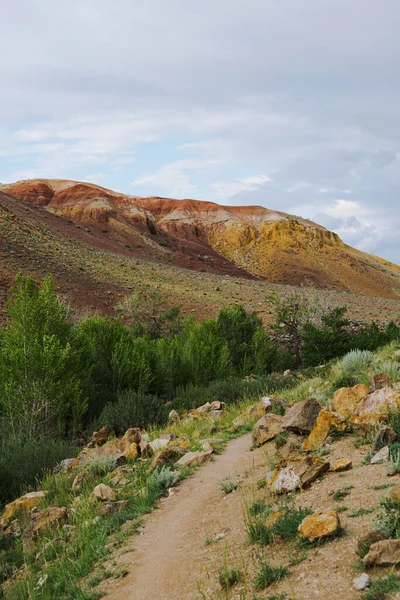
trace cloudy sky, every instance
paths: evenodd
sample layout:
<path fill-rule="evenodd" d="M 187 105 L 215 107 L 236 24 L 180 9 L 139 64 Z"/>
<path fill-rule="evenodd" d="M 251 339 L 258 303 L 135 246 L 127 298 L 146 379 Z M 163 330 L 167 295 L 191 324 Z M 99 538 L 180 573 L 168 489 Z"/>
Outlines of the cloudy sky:
<path fill-rule="evenodd" d="M 2 3 L 2 32 L 0 39 L 0 182 L 39 177 L 86 180 L 131 194 L 200 198 L 227 204 L 258 204 L 311 218 L 338 232 L 346 242 L 400 263 L 400 72 L 400 0 L 144 0 L 15 0 Z"/>

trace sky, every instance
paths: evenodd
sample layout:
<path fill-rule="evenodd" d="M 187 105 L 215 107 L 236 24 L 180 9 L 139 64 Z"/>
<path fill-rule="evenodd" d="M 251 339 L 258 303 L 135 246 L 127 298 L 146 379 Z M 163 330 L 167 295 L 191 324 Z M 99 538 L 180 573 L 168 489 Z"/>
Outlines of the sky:
<path fill-rule="evenodd" d="M 39 177 L 88 181 L 129 194 L 204 199 L 230 205 L 260 205 L 309 218 L 338 233 L 346 243 L 400 263 L 400 75 L 400 0 L 174 0 L 14 0 L 1 6 L 3 27 L 0 42 L 0 183 Z"/>

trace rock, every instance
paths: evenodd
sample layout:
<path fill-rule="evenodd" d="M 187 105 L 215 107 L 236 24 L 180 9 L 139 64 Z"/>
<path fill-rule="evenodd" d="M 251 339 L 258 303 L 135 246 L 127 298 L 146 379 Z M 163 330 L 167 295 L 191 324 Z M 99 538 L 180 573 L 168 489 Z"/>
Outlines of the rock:
<path fill-rule="evenodd" d="M 170 411 L 168 417 L 168 421 L 171 423 L 176 423 L 180 422 L 180 417 L 177 411 L 173 409 L 173 410 Z"/>
<path fill-rule="evenodd" d="M 284 418 L 283 424 L 283 428 L 296 433 L 305 434 L 309 434 L 313 428 L 319 413 L 322 407 L 318 401 L 313 398 L 309 398 L 296 404 L 290 408 Z"/>
<path fill-rule="evenodd" d="M 357 554 L 362 558 L 367 555 L 372 544 L 373 544 L 384 540 L 388 538 L 382 533 L 374 530 L 368 533 L 361 538 L 358 542 L 357 547 Z"/>
<path fill-rule="evenodd" d="M 256 404 L 249 406 L 246 411 L 246 415 L 249 419 L 253 420 L 254 419 L 258 420 L 267 413 L 267 407 L 265 407 L 261 402 Z"/>
<path fill-rule="evenodd" d="M 154 456 L 153 460 L 150 467 L 150 472 L 165 465 L 169 462 L 175 462 L 185 454 L 185 450 L 181 448 L 174 446 L 166 446 Z"/>
<path fill-rule="evenodd" d="M 370 464 L 376 464 L 385 463 L 389 461 L 390 452 L 388 446 L 383 447 L 379 452 L 374 455 L 370 461 Z"/>
<path fill-rule="evenodd" d="M 372 446 L 372 450 L 379 451 L 383 447 L 396 440 L 397 435 L 395 431 L 391 427 L 387 426 L 383 426 L 378 432 L 373 442 Z"/>
<path fill-rule="evenodd" d="M 290 377 L 292 374 L 290 369 L 288 369 L 284 371 L 283 374 L 284 377 Z"/>
<path fill-rule="evenodd" d="M 128 460 L 132 460 L 136 459 L 139 455 L 140 452 L 138 443 L 132 442 L 129 447 L 124 453 L 126 457 Z"/>
<path fill-rule="evenodd" d="M 121 475 L 117 475 L 110 479 L 110 484 L 115 487 L 122 487 L 128 484 L 129 484 L 130 480 L 125 477 Z"/>
<path fill-rule="evenodd" d="M 259 419 L 253 427 L 252 432 L 252 436 L 253 446 L 258 447 L 273 439 L 277 435 L 282 432 L 282 426 L 283 418 L 277 415 L 271 413 L 266 415 Z"/>
<path fill-rule="evenodd" d="M 49 507 L 35 513 L 33 515 L 30 523 L 25 531 L 24 535 L 23 546 L 24 552 L 29 552 L 35 540 L 46 531 L 60 528 L 68 521 L 68 513 L 66 507 Z"/>
<path fill-rule="evenodd" d="M 326 473 L 330 468 L 330 463 L 317 457 L 306 456 L 304 457 L 290 457 L 284 462 L 285 466 L 293 470 L 293 471 L 300 479 L 302 488 L 307 488 L 319 477 Z"/>
<path fill-rule="evenodd" d="M 267 475 L 267 484 L 269 484 L 270 489 L 272 493 L 281 494 L 290 493 L 300 488 L 301 486 L 301 481 L 299 476 L 295 474 L 293 470 L 289 468 L 282 468 L 275 473 L 269 481 Z"/>
<path fill-rule="evenodd" d="M 220 401 L 215 401 L 211 403 L 210 407 L 210 411 L 214 412 L 215 411 L 221 411 L 225 409 L 225 403 Z"/>
<path fill-rule="evenodd" d="M 89 478 L 89 474 L 87 471 L 83 471 L 77 475 L 74 480 L 72 484 L 72 491 L 76 492 L 80 490 L 88 479 Z"/>
<path fill-rule="evenodd" d="M 332 472 L 340 472 L 350 470 L 352 467 L 352 463 L 350 459 L 344 458 L 340 459 L 334 463 L 330 470 Z"/>
<path fill-rule="evenodd" d="M 114 501 L 117 497 L 113 489 L 109 486 L 101 483 L 95 487 L 89 499 L 91 501 Z"/>
<path fill-rule="evenodd" d="M 118 446 L 122 453 L 127 456 L 131 452 L 131 448 L 132 444 L 136 444 L 137 449 L 141 441 L 141 433 L 139 428 L 129 428 L 125 433 L 118 443 Z"/>
<path fill-rule="evenodd" d="M 268 516 L 265 522 L 265 524 L 268 528 L 273 527 L 278 520 L 287 513 L 287 509 L 283 509 L 275 511 Z"/>
<path fill-rule="evenodd" d="M 189 452 L 182 457 L 176 462 L 176 466 L 181 467 L 192 466 L 196 466 L 200 465 L 204 463 L 210 459 L 213 452 L 213 450 L 208 450 L 210 451 L 205 451 Z"/>
<path fill-rule="evenodd" d="M 389 496 L 391 501 L 393 502 L 400 503 L 400 484 L 397 484 L 390 489 Z"/>
<path fill-rule="evenodd" d="M 139 445 L 140 455 L 144 458 L 148 458 L 152 456 L 154 452 L 149 442 L 142 440 Z"/>
<path fill-rule="evenodd" d="M 205 414 L 211 411 L 211 404 L 208 402 L 194 410 L 198 414 Z"/>
<path fill-rule="evenodd" d="M 103 446 L 91 448 L 84 448 L 78 458 L 81 466 L 88 464 L 93 461 L 97 462 L 101 462 L 109 460 L 114 460 L 117 466 L 126 463 L 127 458 L 120 449 L 118 440 L 107 441 Z"/>
<path fill-rule="evenodd" d="M 161 450 L 167 446 L 170 439 L 157 438 L 149 443 L 151 449 L 153 452 L 157 452 Z"/>
<path fill-rule="evenodd" d="M 14 520 L 19 513 L 27 513 L 34 508 L 36 508 L 45 497 L 45 491 L 39 491 L 37 492 L 31 492 L 24 495 L 12 502 L 6 505 L 4 513 L 0 521 L 1 526 L 4 528 L 13 520 Z"/>
<path fill-rule="evenodd" d="M 337 413 L 336 414 L 325 408 L 320 411 L 316 420 L 315 425 L 308 438 L 304 443 L 302 447 L 303 450 L 308 451 L 316 450 L 323 445 L 331 433 L 336 432 L 344 432 L 347 427 L 346 423 L 343 417 Z"/>
<path fill-rule="evenodd" d="M 207 443 L 203 444 L 202 445 L 202 450 L 206 452 L 213 451 L 213 448 L 211 444 Z"/>
<path fill-rule="evenodd" d="M 100 446 L 105 444 L 108 440 L 111 434 L 112 434 L 112 430 L 108 426 L 104 426 L 98 431 L 93 433 L 91 440 L 91 444 L 94 446 Z"/>
<path fill-rule="evenodd" d="M 214 446 L 225 441 L 221 438 L 213 437 L 205 439 L 199 441 L 201 445 L 207 444 L 211 444 L 209 445 Z"/>
<path fill-rule="evenodd" d="M 100 515 L 105 516 L 110 516 L 117 513 L 121 512 L 127 509 L 129 504 L 129 500 L 123 500 L 121 501 L 117 501 L 111 502 L 107 501 L 100 504 L 99 507 L 99 511 Z"/>
<path fill-rule="evenodd" d="M 392 381 L 388 374 L 384 373 L 380 373 L 382 374 L 375 374 L 372 379 L 372 385 L 373 391 L 376 391 L 392 385 Z"/>
<path fill-rule="evenodd" d="M 371 583 L 372 583 L 371 579 L 367 573 L 363 573 L 362 575 L 357 578 L 356 577 L 353 581 L 354 590 L 355 588 L 357 591 L 361 591 L 370 587 Z"/>
<path fill-rule="evenodd" d="M 364 557 L 363 562 L 367 567 L 376 566 L 388 566 L 400 564 L 400 539 L 389 539 L 373 543 L 370 547 L 368 554 Z"/>
<path fill-rule="evenodd" d="M 372 393 L 366 398 L 362 400 L 356 407 L 350 421 L 355 427 L 368 433 L 375 428 L 378 424 L 387 420 L 390 409 L 398 410 L 400 407 L 400 397 L 399 393 L 389 387 L 385 387 Z"/>
<path fill-rule="evenodd" d="M 299 526 L 298 530 L 301 535 L 309 541 L 311 542 L 334 535 L 338 532 L 340 525 L 339 517 L 337 511 L 330 511 L 328 512 L 315 513 L 306 517 Z"/>
<path fill-rule="evenodd" d="M 61 472 L 64 470 L 69 470 L 70 465 L 77 459 L 73 458 L 68 458 L 70 459 L 65 459 L 60 462 L 56 470 L 56 472 Z"/>
<path fill-rule="evenodd" d="M 237 417 L 232 423 L 231 427 L 230 427 L 227 429 L 228 433 L 236 433 L 236 432 L 247 424 L 245 419 L 240 417 Z"/>
<path fill-rule="evenodd" d="M 367 397 L 369 393 L 369 389 L 363 384 L 359 384 L 349 388 L 344 387 L 337 390 L 334 394 L 332 405 L 332 410 L 338 413 L 345 418 L 350 418 L 359 402 Z"/>

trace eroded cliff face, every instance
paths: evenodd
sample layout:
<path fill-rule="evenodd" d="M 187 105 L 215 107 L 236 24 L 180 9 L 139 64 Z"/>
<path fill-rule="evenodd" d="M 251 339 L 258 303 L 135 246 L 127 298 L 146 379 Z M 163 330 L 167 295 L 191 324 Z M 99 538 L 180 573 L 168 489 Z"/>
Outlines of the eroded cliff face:
<path fill-rule="evenodd" d="M 365 254 L 345 245 L 336 234 L 311 221 L 258 206 L 231 207 L 197 200 L 178 200 L 155 197 L 144 198 L 125 195 L 92 184 L 58 180 L 29 180 L 7 186 L 7 193 L 45 207 L 49 211 L 88 228 L 98 235 L 106 236 L 117 243 L 138 249 L 144 245 L 149 259 L 169 261 L 180 266 L 193 268 L 193 260 L 201 261 L 211 270 L 233 274 L 247 273 L 273 282 L 297 285 L 308 283 L 318 286 L 361 294 L 395 296 L 399 281 L 400 268 L 378 258 Z"/>

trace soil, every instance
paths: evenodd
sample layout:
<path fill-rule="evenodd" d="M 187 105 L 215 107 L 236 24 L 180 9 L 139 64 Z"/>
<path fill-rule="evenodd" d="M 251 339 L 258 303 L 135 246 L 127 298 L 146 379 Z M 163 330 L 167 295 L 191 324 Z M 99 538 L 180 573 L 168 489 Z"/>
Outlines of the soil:
<path fill-rule="evenodd" d="M 271 459 L 275 452 L 275 445 L 270 443 L 260 449 L 250 451 L 251 437 L 247 435 L 229 443 L 225 452 L 203 467 L 173 490 L 171 495 L 160 503 L 160 509 L 146 518 L 140 536 L 132 536 L 128 542 L 113 558 L 108 567 L 117 570 L 124 564 L 129 572 L 124 578 L 117 580 L 109 579 L 101 585 L 110 600 L 144 597 L 153 600 L 193 600 L 227 598 L 218 583 L 218 572 L 225 562 L 228 568 L 238 568 L 245 572 L 245 583 L 233 590 L 229 598 L 266 598 L 272 594 L 287 593 L 289 597 L 298 600 L 317 598 L 325 600 L 355 600 L 360 594 L 353 589 L 353 579 L 359 575 L 354 569 L 357 540 L 369 531 L 382 495 L 388 490 L 373 490 L 374 486 L 399 482 L 399 477 L 387 478 L 387 465 L 361 465 L 368 448 L 354 448 L 354 437 L 348 436 L 333 443 L 327 459 L 333 464 L 338 458 L 351 458 L 354 468 L 342 474 L 330 473 L 296 496 L 296 505 L 311 507 L 314 511 L 335 509 L 342 505 L 348 508 L 339 515 L 344 534 L 317 548 L 300 549 L 297 543 L 279 541 L 265 548 L 265 558 L 274 566 L 282 564 L 289 567 L 289 576 L 263 592 L 254 592 L 252 583 L 257 570 L 256 548 L 247 542 L 245 527 L 246 508 L 263 496 L 270 503 L 269 492 L 264 489 L 258 490 L 256 484 L 270 469 Z M 218 480 L 235 474 L 241 483 L 239 489 L 225 496 L 217 486 Z M 353 486 L 343 502 L 335 502 L 329 494 L 345 486 Z M 362 508 L 373 509 L 375 513 L 352 518 L 347 515 Z M 370 571 L 370 575 L 384 574 L 383 569 Z M 214 541 L 206 545 L 206 539 Z"/>

